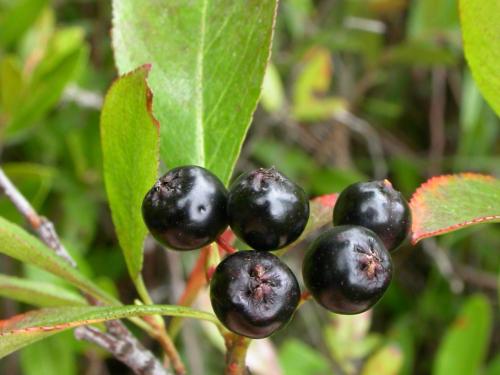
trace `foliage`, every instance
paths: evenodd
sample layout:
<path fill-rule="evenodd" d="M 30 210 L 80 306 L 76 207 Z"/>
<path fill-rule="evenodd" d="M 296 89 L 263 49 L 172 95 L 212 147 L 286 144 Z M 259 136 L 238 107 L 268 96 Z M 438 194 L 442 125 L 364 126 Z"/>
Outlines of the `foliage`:
<path fill-rule="evenodd" d="M 144 66 L 137 70 L 117 80 L 109 90 L 104 101 L 101 117 L 101 139 L 103 150 L 103 165 L 106 188 L 114 223 L 119 241 L 132 279 L 137 282 L 142 268 L 143 246 L 147 231 L 139 208 L 145 195 L 157 179 L 159 159 L 159 126 L 150 112 L 152 104 L 152 94 L 147 85 L 146 80 L 150 67 Z"/>
<path fill-rule="evenodd" d="M 497 373 L 499 344 L 488 339 L 499 331 L 492 310 L 498 288 L 498 225 L 469 225 L 499 221 L 498 143 L 498 58 L 498 5 L 477 0 L 461 0 L 459 13 L 454 0 L 435 1 L 283 0 L 276 14 L 276 0 L 240 2 L 217 1 L 172 2 L 114 1 L 111 10 L 104 1 L 52 4 L 44 0 L 0 1 L 0 133 L 1 167 L 37 210 L 51 219 L 80 268 L 73 269 L 23 227 L 24 220 L 4 197 L 0 197 L 0 277 L 0 331 L 0 357 L 69 328 L 127 317 L 142 330 L 146 323 L 162 331 L 161 315 L 174 316 L 168 328 L 174 338 L 180 328 L 198 340 L 175 343 L 196 374 L 192 353 L 201 352 L 203 374 L 220 374 L 223 357 L 218 353 L 222 339 L 219 333 L 182 323 L 186 317 L 217 322 L 206 304 L 206 276 L 220 258 L 216 245 L 198 252 L 166 255 L 159 246 L 145 246 L 146 229 L 141 219 L 141 200 L 161 170 L 184 164 L 205 165 L 228 184 L 235 171 L 273 165 L 303 186 L 312 197 L 310 222 L 299 241 L 278 252 L 299 273 L 303 249 L 319 228 L 329 225 L 337 193 L 351 182 L 373 178 L 387 178 L 410 199 L 413 215 L 412 241 L 395 254 L 396 280 L 374 312 L 352 317 L 329 315 L 310 302 L 302 304 L 289 328 L 275 336 L 265 354 L 279 360 L 284 374 L 455 374 Z M 28 375 L 50 372 L 77 374 L 75 363 L 89 350 L 65 332 L 22 350 L 21 369 Z M 107 306 L 91 306 L 76 290 L 93 299 Z M 6 370 L 9 357 L 0 364 L 0 373 Z M 120 75 L 113 84 L 115 63 Z M 46 358 L 44 366 L 31 365 Z M 226 232 L 228 242 L 235 240 Z"/>
<path fill-rule="evenodd" d="M 500 12 L 500 5 L 496 2 L 486 3 L 479 0 L 460 0 L 460 13 L 462 25 L 464 46 L 464 52 L 472 71 L 475 80 L 486 99 L 499 116 L 500 114 L 500 101 L 497 94 L 500 87 L 500 77 L 497 72 L 497 63 L 499 56 L 500 44 L 498 37 L 500 34 L 500 26 L 493 20 L 491 16 Z"/>
<path fill-rule="evenodd" d="M 196 1 L 191 7 L 181 0 L 167 3 L 152 3 L 146 6 L 140 1 L 123 1 L 115 0 L 113 38 L 116 63 L 121 74 L 125 73 L 144 63 L 150 63 L 154 66 L 149 80 L 154 96 L 154 112 L 160 123 L 162 160 L 170 167 L 193 164 L 206 167 L 227 183 L 230 177 L 259 96 L 266 65 L 268 60 L 277 0 L 267 0 L 250 2 L 216 1 Z M 151 30 L 155 30 L 152 38 Z"/>

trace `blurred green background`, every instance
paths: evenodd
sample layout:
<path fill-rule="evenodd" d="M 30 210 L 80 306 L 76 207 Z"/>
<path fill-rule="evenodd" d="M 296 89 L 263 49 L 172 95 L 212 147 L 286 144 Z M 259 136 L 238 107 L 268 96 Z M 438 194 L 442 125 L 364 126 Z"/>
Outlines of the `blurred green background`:
<path fill-rule="evenodd" d="M 311 197 L 338 191 L 359 180 L 388 178 L 409 199 L 419 184 L 432 175 L 470 171 L 500 175 L 499 119 L 483 100 L 463 59 L 457 0 L 281 0 L 271 62 L 266 76 L 262 98 L 235 172 L 272 164 L 304 187 Z M 0 161 L 6 173 L 42 214 L 50 218 L 84 272 L 129 304 L 136 298 L 114 233 L 103 187 L 99 133 L 99 112 L 104 93 L 116 75 L 110 39 L 111 7 L 108 1 L 78 0 L 0 0 Z M 498 225 L 482 225 L 402 248 L 394 256 L 396 275 L 389 291 L 371 313 L 353 317 L 330 315 L 312 302 L 304 305 L 288 328 L 270 339 L 254 342 L 248 361 L 256 374 L 277 375 L 361 374 L 366 375 L 412 374 L 463 375 L 473 374 L 500 375 L 499 269 L 500 229 Z M 17 375 L 129 374 L 129 370 L 96 347 L 74 340 L 70 331 L 31 346 L 0 361 L 0 374 Z M 146 246 L 144 276 L 156 303 L 176 303 L 197 254 L 167 253 L 152 243 Z M 198 323 L 188 323 L 177 341 L 191 374 L 220 374 L 224 359 L 216 335 Z M 1 256 L 0 273 L 62 283 L 59 279 Z M 1 298 L 0 319 L 26 310 L 30 306 Z M 0 196 L 0 215 L 19 223 L 24 222 L 6 198 Z M 303 248 L 290 252 L 285 259 L 299 276 Z M 158 349 L 144 336 L 145 345 Z M 200 297 L 199 306 L 208 304 Z"/>

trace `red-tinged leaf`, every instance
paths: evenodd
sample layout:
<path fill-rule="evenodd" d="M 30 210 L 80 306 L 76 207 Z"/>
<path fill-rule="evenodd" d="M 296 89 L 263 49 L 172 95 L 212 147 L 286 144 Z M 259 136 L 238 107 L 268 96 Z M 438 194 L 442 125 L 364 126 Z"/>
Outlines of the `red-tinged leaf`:
<path fill-rule="evenodd" d="M 159 159 L 159 125 L 151 114 L 152 94 L 146 82 L 151 66 L 144 65 L 117 79 L 106 94 L 101 115 L 101 137 L 103 156 L 103 165 L 105 185 L 116 233 L 127 264 L 130 276 L 136 285 L 142 281 L 139 280 L 143 261 L 143 245 L 147 230 L 142 218 L 141 208 L 142 200 L 157 178 Z"/>
<path fill-rule="evenodd" d="M 338 194 L 334 193 L 316 197 L 310 201 L 310 215 L 306 227 L 300 237 L 292 244 L 274 253 L 279 256 L 283 255 L 315 231 L 328 224 L 332 224 L 333 214 L 333 210 Z"/>
<path fill-rule="evenodd" d="M 143 305 L 139 306 L 101 307 L 96 306 L 52 308 L 38 310 L 15 316 L 6 320 L 0 320 L 0 359 L 27 345 L 64 330 L 84 325 L 99 323 L 110 320 L 153 315 L 173 316 L 206 320 L 218 325 L 219 323 L 215 316 L 209 313 L 185 307 L 165 305 Z"/>
<path fill-rule="evenodd" d="M 410 203 L 413 217 L 412 232 L 412 243 L 415 244 L 422 239 L 443 234 L 475 224 L 489 222 L 498 222 L 500 218 L 500 181 L 491 176 L 469 173 L 440 176 L 432 178 L 419 187 L 412 197 Z"/>

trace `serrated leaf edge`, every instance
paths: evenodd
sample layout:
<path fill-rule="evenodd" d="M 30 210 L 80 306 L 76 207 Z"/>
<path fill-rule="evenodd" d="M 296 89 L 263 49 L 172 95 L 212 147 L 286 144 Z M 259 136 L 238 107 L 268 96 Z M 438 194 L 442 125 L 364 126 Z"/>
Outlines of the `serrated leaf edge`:
<path fill-rule="evenodd" d="M 459 229 L 463 227 L 484 222 L 488 222 L 494 220 L 500 220 L 500 215 L 484 216 L 474 218 L 470 220 L 429 232 L 421 232 L 421 222 L 420 217 L 414 214 L 418 210 L 425 206 L 425 204 L 422 198 L 425 191 L 441 185 L 453 178 L 454 179 L 460 178 L 465 179 L 481 179 L 491 181 L 496 179 L 492 176 L 483 174 L 468 172 L 463 172 L 465 173 L 441 175 L 432 177 L 422 184 L 413 194 L 409 203 L 412 213 L 412 220 L 411 241 L 412 245 L 416 245 L 420 240 L 446 233 Z"/>

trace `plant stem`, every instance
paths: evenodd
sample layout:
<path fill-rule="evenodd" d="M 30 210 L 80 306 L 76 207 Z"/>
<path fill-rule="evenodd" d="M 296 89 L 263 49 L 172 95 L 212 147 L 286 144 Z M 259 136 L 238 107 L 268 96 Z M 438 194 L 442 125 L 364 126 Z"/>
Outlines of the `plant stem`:
<path fill-rule="evenodd" d="M 237 250 L 228 243 L 227 243 L 225 239 L 221 236 L 222 237 L 217 238 L 217 243 L 220 247 L 222 249 L 229 254 L 232 254 L 236 252 Z"/>
<path fill-rule="evenodd" d="M 145 304 L 150 305 L 154 304 L 145 285 L 143 280 L 142 275 L 139 275 L 137 279 L 134 283 L 136 288 L 137 292 L 142 300 Z"/>
<path fill-rule="evenodd" d="M 207 283 L 204 270 L 205 270 L 205 265 L 209 250 L 208 246 L 202 248 L 195 265 L 190 274 L 184 291 L 177 303 L 177 305 L 184 306 L 190 306 L 195 299 L 199 292 Z M 183 318 L 173 318 L 170 323 L 168 331 L 169 331 L 170 337 L 176 337 L 180 330 Z"/>
<path fill-rule="evenodd" d="M 109 352 L 117 359 L 121 361 L 131 368 L 138 375 L 169 375 L 170 373 L 165 370 L 151 352 L 145 348 L 140 343 L 130 332 L 122 322 L 117 320 L 107 322 L 106 325 L 108 332 L 102 332 L 89 326 L 80 327 L 75 333 L 75 337 L 97 344 Z M 72 266 L 77 268 L 77 264 L 61 242 L 53 224 L 47 219 L 39 215 L 23 195 L 14 185 L 0 167 L 0 188 L 23 216 L 34 231 L 36 231 L 41 240 L 59 256 Z M 89 295 L 85 295 L 90 305 L 98 305 L 101 303 Z"/>
<path fill-rule="evenodd" d="M 172 339 L 167 332 L 164 321 L 162 316 L 158 315 L 154 315 L 156 316 L 144 317 L 144 319 L 154 330 L 153 336 L 160 344 L 165 354 L 164 363 L 166 368 L 171 363 L 174 370 L 177 375 L 182 375 L 186 374 L 186 369 Z M 150 305 L 154 304 L 144 283 L 142 276 L 140 274 L 135 282 L 136 289 L 143 302 Z"/>
<path fill-rule="evenodd" d="M 133 370 L 136 375 L 163 375 L 167 374 L 165 370 L 152 354 L 149 350 L 148 350 L 137 340 L 130 333 L 120 321 L 113 322 L 118 323 L 108 327 L 109 332 L 112 332 L 113 334 L 103 332 L 93 327 L 78 327 L 75 331 L 75 336 L 77 339 L 89 341 L 101 347 L 114 354 L 116 358 L 124 363 Z"/>
<path fill-rule="evenodd" d="M 301 295 L 299 302 L 298 308 L 304 304 L 308 300 L 312 298 L 312 296 L 310 292 L 306 290 Z"/>
<path fill-rule="evenodd" d="M 227 350 L 226 357 L 226 364 L 225 375 L 249 375 L 249 372 L 246 366 L 246 356 L 247 350 L 251 340 L 245 337 L 231 333 L 225 334 L 225 341 Z"/>
<path fill-rule="evenodd" d="M 162 348 L 166 356 L 171 363 L 174 370 L 177 375 L 182 375 L 186 374 L 186 370 L 181 358 L 176 348 L 174 343 L 171 338 L 166 331 L 162 316 L 157 315 L 152 316 L 145 316 L 143 319 L 155 330 L 152 332 L 150 332 L 154 338 L 158 341 Z M 159 317 L 161 319 L 161 323 L 157 322 Z"/>
<path fill-rule="evenodd" d="M 76 263 L 66 249 L 61 243 L 53 225 L 49 220 L 39 215 L 23 195 L 14 185 L 0 167 L 0 188 L 17 209 L 24 217 L 28 223 L 46 245 L 52 249 L 53 249 L 56 254 L 63 259 L 73 267 L 76 267 Z"/>

